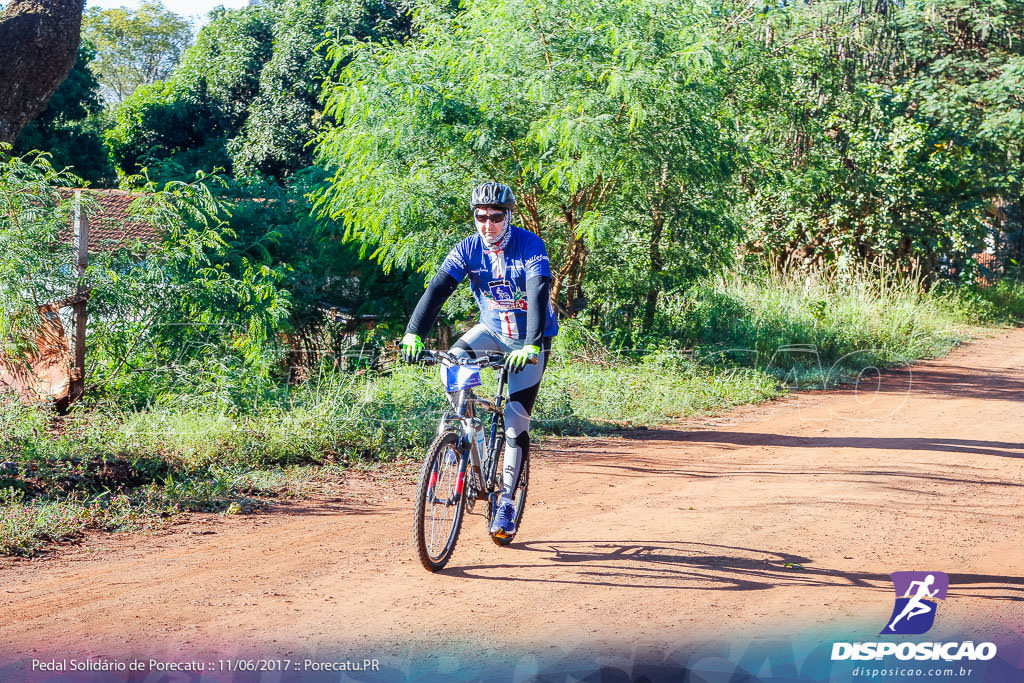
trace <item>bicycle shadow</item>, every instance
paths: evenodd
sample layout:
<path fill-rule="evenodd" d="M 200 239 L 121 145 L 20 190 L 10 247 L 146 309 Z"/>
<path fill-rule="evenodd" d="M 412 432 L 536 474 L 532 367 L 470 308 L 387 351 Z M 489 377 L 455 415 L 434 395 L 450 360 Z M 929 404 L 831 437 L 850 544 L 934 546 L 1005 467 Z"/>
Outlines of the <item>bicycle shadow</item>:
<path fill-rule="evenodd" d="M 892 584 L 888 574 L 840 570 L 816 566 L 810 558 L 774 551 L 701 543 L 654 541 L 529 541 L 511 544 L 508 548 L 537 554 L 520 563 L 484 564 L 448 568 L 442 573 L 460 578 L 493 581 L 582 585 L 661 590 L 746 591 L 795 586 L 851 588 L 892 591 Z M 1024 577 L 977 574 L 949 574 L 951 594 L 1000 600 L 1024 601 Z"/>

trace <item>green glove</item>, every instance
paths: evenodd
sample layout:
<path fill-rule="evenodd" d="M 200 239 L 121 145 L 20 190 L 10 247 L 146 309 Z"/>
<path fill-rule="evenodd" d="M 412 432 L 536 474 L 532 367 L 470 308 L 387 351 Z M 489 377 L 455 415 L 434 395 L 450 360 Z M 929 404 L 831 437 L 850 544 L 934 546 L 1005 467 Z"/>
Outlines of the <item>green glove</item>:
<path fill-rule="evenodd" d="M 401 342 L 401 356 L 404 361 L 408 363 L 413 363 L 419 360 L 424 348 L 421 338 L 417 335 L 410 333 L 406 333 Z"/>
<path fill-rule="evenodd" d="M 506 358 L 506 365 L 512 372 L 516 373 L 523 369 L 530 359 L 536 358 L 540 352 L 540 347 L 533 345 L 526 345 L 521 349 L 511 352 Z"/>

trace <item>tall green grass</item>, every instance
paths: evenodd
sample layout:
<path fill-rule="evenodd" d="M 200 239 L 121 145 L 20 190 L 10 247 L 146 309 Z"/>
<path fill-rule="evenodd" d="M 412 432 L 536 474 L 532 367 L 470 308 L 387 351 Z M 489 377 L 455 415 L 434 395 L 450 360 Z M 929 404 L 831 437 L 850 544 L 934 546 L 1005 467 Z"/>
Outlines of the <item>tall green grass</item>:
<path fill-rule="evenodd" d="M 771 368 L 796 367 L 813 359 L 816 363 L 854 367 L 865 364 L 890 365 L 941 354 L 967 337 L 968 326 L 995 322 L 999 318 L 993 306 L 970 289 L 924 289 L 916 278 L 898 278 L 887 273 L 858 270 L 786 274 L 734 275 L 704 282 L 687 292 L 673 295 L 665 305 L 667 322 L 702 355 L 714 354 L 717 349 L 729 349 L 741 364 Z"/>

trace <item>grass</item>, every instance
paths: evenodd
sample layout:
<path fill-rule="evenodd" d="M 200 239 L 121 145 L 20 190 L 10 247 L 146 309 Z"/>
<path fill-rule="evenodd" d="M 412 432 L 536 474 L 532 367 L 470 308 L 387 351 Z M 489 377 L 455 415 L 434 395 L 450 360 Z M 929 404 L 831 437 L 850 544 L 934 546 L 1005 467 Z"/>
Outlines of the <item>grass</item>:
<path fill-rule="evenodd" d="M 17 555 L 30 555 L 50 543 L 74 540 L 80 537 L 87 528 L 120 531 L 158 526 L 161 519 L 176 511 L 166 507 L 159 510 L 151 499 L 153 491 L 149 486 L 129 494 L 124 493 L 112 494 L 108 492 L 86 500 L 79 494 L 60 499 L 42 495 L 26 502 L 23 491 L 9 487 L 0 489 L 0 554 Z"/>
<path fill-rule="evenodd" d="M 1024 321 L 1024 280 L 1002 280 L 996 282 L 993 286 L 974 290 L 973 295 L 977 300 L 989 303 L 989 311 L 991 322 Z"/>
<path fill-rule="evenodd" d="M 77 538 L 87 526 L 87 509 L 72 502 L 61 502 L 51 501 L 26 504 L 13 488 L 0 490 L 0 554 L 17 555 L 30 554 L 48 542 L 58 542 Z"/>
<path fill-rule="evenodd" d="M 49 543 L 76 538 L 87 528 L 114 529 L 139 528 L 183 511 L 249 512 L 273 496 L 296 495 L 353 464 L 386 462 L 418 455 L 427 446 L 446 403 L 434 370 L 397 365 L 386 375 L 359 375 L 323 370 L 296 387 L 276 387 L 270 398 L 257 396 L 247 405 L 206 407 L 193 388 L 167 393 L 143 411 L 100 401 L 58 422 L 47 410 L 9 405 L 0 408 L 0 554 L 30 554 Z M 582 320 L 565 321 L 536 407 L 532 432 L 537 435 L 606 433 L 626 425 L 655 425 L 672 419 L 772 398 L 795 388 L 822 388 L 853 379 L 864 367 L 883 367 L 941 355 L 968 337 L 970 326 L 1000 324 L 1024 317 L 1024 285 L 1004 282 L 988 289 L 921 289 L 918 284 L 870 272 L 834 272 L 799 276 L 767 275 L 711 279 L 665 297 L 655 333 L 637 337 L 642 343 L 613 342 L 622 335 L 601 335 Z M 485 378 L 485 389 L 493 390 L 493 378 Z"/>

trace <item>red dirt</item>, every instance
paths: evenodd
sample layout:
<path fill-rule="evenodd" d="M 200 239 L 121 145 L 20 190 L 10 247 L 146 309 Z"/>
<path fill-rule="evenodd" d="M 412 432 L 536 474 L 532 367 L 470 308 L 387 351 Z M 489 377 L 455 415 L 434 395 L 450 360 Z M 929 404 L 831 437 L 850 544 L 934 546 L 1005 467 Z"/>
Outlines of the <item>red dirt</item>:
<path fill-rule="evenodd" d="M 588 647 L 669 647 L 695 637 L 751 637 L 865 622 L 868 640 L 882 627 L 892 607 L 892 570 L 938 570 L 950 574 L 950 595 L 942 607 L 943 629 L 1024 633 L 1024 544 L 1021 540 L 1024 464 L 1024 331 L 1019 328 L 959 349 L 946 359 L 924 362 L 850 389 L 794 395 L 783 400 L 620 437 L 548 439 L 535 454 L 529 504 L 521 531 L 510 548 L 498 548 L 486 537 L 482 516 L 469 515 L 448 570 L 434 576 L 419 566 L 412 540 L 413 477 L 408 472 L 350 477 L 335 497 L 276 506 L 266 515 L 205 518 L 161 535 L 98 536 L 46 559 L 0 561 L 0 638 L 10 658 L 40 657 L 55 652 L 115 655 L 142 652 L 169 656 L 188 649 L 273 654 L 334 648 L 406 648 L 413 644 L 495 646 L 493 619 L 500 613 L 511 643 L 536 652 L 555 644 L 584 644 Z"/>

